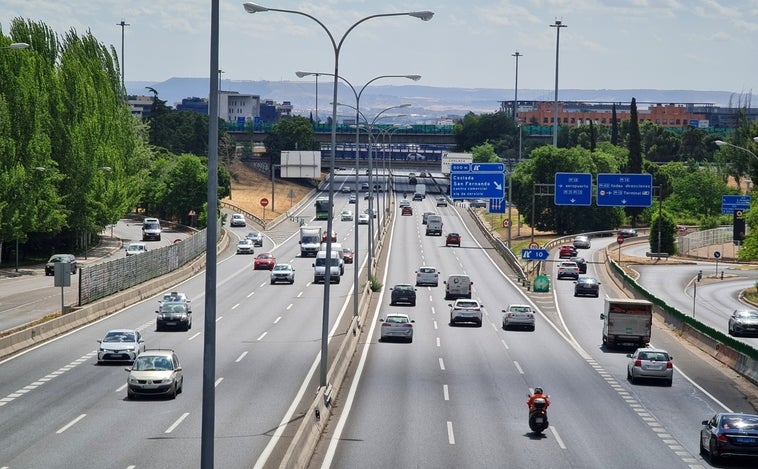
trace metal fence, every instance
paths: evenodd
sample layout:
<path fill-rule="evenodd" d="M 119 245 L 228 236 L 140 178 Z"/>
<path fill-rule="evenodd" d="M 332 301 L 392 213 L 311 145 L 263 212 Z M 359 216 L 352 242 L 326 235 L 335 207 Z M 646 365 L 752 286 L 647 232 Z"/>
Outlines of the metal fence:
<path fill-rule="evenodd" d="M 694 232 L 679 238 L 679 253 L 683 255 L 696 255 L 699 249 L 705 247 L 724 244 L 729 244 L 733 243 L 733 227 L 729 226 L 725 226 L 712 229 Z"/>
<path fill-rule="evenodd" d="M 207 244 L 206 228 L 179 242 L 143 253 L 89 266 L 83 266 L 79 271 L 79 306 L 87 304 L 173 271 L 192 261 L 205 252 Z M 216 226 L 220 233 L 221 223 L 219 222 Z"/>

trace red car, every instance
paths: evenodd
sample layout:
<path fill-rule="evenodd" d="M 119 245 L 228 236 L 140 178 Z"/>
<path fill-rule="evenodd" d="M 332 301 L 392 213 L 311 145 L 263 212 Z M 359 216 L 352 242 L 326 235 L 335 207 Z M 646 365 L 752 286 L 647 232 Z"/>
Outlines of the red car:
<path fill-rule="evenodd" d="M 564 245 L 560 247 L 559 254 L 559 258 L 564 259 L 562 258 L 567 258 L 576 257 L 577 255 L 577 249 L 572 245 Z"/>
<path fill-rule="evenodd" d="M 272 270 L 276 262 L 276 258 L 270 253 L 262 253 L 255 257 L 254 264 L 254 270 Z"/>
<path fill-rule="evenodd" d="M 346 264 L 352 264 L 354 261 L 354 254 L 353 252 L 350 248 L 344 247 L 342 252 L 343 256 L 343 262 Z"/>
<path fill-rule="evenodd" d="M 444 245 L 448 246 L 453 245 L 460 246 L 461 240 L 461 236 L 457 233 L 449 233 L 446 238 L 446 244 Z"/>
<path fill-rule="evenodd" d="M 408 206 L 404 207 L 403 207 L 401 212 L 401 216 L 410 215 L 412 216 L 413 215 L 413 211 L 412 207 Z"/>
<path fill-rule="evenodd" d="M 338 241 L 337 240 L 337 235 L 336 231 L 332 231 L 331 241 L 334 242 Z M 327 240 L 327 233 L 325 230 L 322 234 L 322 242 L 326 242 Z"/>

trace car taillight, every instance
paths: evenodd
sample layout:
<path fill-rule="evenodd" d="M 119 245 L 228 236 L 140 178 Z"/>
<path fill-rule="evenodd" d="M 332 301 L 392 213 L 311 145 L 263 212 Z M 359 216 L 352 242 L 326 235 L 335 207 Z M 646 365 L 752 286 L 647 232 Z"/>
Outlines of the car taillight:
<path fill-rule="evenodd" d="M 722 434 L 718 434 L 720 435 L 717 435 L 717 440 L 721 443 L 728 443 L 728 439 L 727 439 L 726 435 Z"/>
<path fill-rule="evenodd" d="M 403 323 L 403 327 L 410 328 L 412 327 L 412 324 L 408 323 L 404 324 Z"/>
<path fill-rule="evenodd" d="M 639 359 L 635 360 L 635 362 L 634 366 L 637 367 L 641 367 L 641 361 L 642 360 Z"/>
<path fill-rule="evenodd" d="M 382 327 L 389 327 L 390 325 L 391 324 L 384 322 L 386 323 L 382 323 Z"/>
<path fill-rule="evenodd" d="M 671 361 L 669 361 L 671 360 L 667 361 L 666 368 L 669 369 L 673 368 L 673 365 Z"/>

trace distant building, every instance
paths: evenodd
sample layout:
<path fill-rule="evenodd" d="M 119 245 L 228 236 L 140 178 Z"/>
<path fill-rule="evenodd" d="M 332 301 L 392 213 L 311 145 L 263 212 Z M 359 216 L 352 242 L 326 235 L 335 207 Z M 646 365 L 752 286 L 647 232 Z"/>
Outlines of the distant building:
<path fill-rule="evenodd" d="M 209 111 L 209 104 L 208 99 L 204 98 L 194 97 L 182 99 L 182 102 L 176 105 L 176 111 L 188 111 L 195 112 L 208 115 Z"/>
<path fill-rule="evenodd" d="M 229 91 L 219 91 L 219 118 L 229 123 L 252 122 L 255 118 L 260 116 L 260 96 L 251 94 L 241 94 L 237 92 Z"/>
<path fill-rule="evenodd" d="M 722 108 L 710 103 L 670 103 L 666 104 L 637 102 L 639 123 L 652 122 L 663 127 L 685 129 L 689 127 L 710 128 L 727 128 L 737 126 L 737 109 L 729 108 Z M 619 122 L 630 120 L 630 103 L 587 102 L 562 102 L 558 101 L 558 124 L 570 126 L 587 125 L 591 122 L 596 125 L 611 125 L 612 110 L 615 103 L 616 117 Z M 546 126 L 554 124 L 554 101 L 523 101 L 519 100 L 517 104 L 518 119 L 521 123 Z M 514 101 L 500 101 L 500 111 L 513 115 Z M 758 109 L 742 109 L 749 120 L 758 120 Z"/>
<path fill-rule="evenodd" d="M 132 115 L 141 119 L 149 117 L 152 107 L 154 98 L 151 96 L 137 96 L 131 95 L 127 97 L 127 104 L 130 106 Z"/>
<path fill-rule="evenodd" d="M 265 99 L 260 106 L 260 120 L 265 123 L 276 123 L 282 116 L 288 117 L 292 115 L 293 106 L 290 101 L 283 101 L 281 104 L 271 99 Z"/>

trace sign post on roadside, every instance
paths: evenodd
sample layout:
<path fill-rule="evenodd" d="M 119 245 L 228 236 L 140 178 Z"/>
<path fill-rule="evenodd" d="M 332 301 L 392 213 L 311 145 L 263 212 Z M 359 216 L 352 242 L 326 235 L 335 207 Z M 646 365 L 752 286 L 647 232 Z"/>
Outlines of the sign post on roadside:
<path fill-rule="evenodd" d="M 621 246 L 624 242 L 624 238 L 620 232 L 617 236 L 617 240 L 616 241 L 618 245 L 618 259 L 619 267 L 621 264 Z"/>
<path fill-rule="evenodd" d="M 267 220 L 265 215 L 266 213 L 266 208 L 269 203 L 269 200 L 266 198 L 264 197 L 260 199 L 260 204 L 263 208 L 263 221 Z"/>

